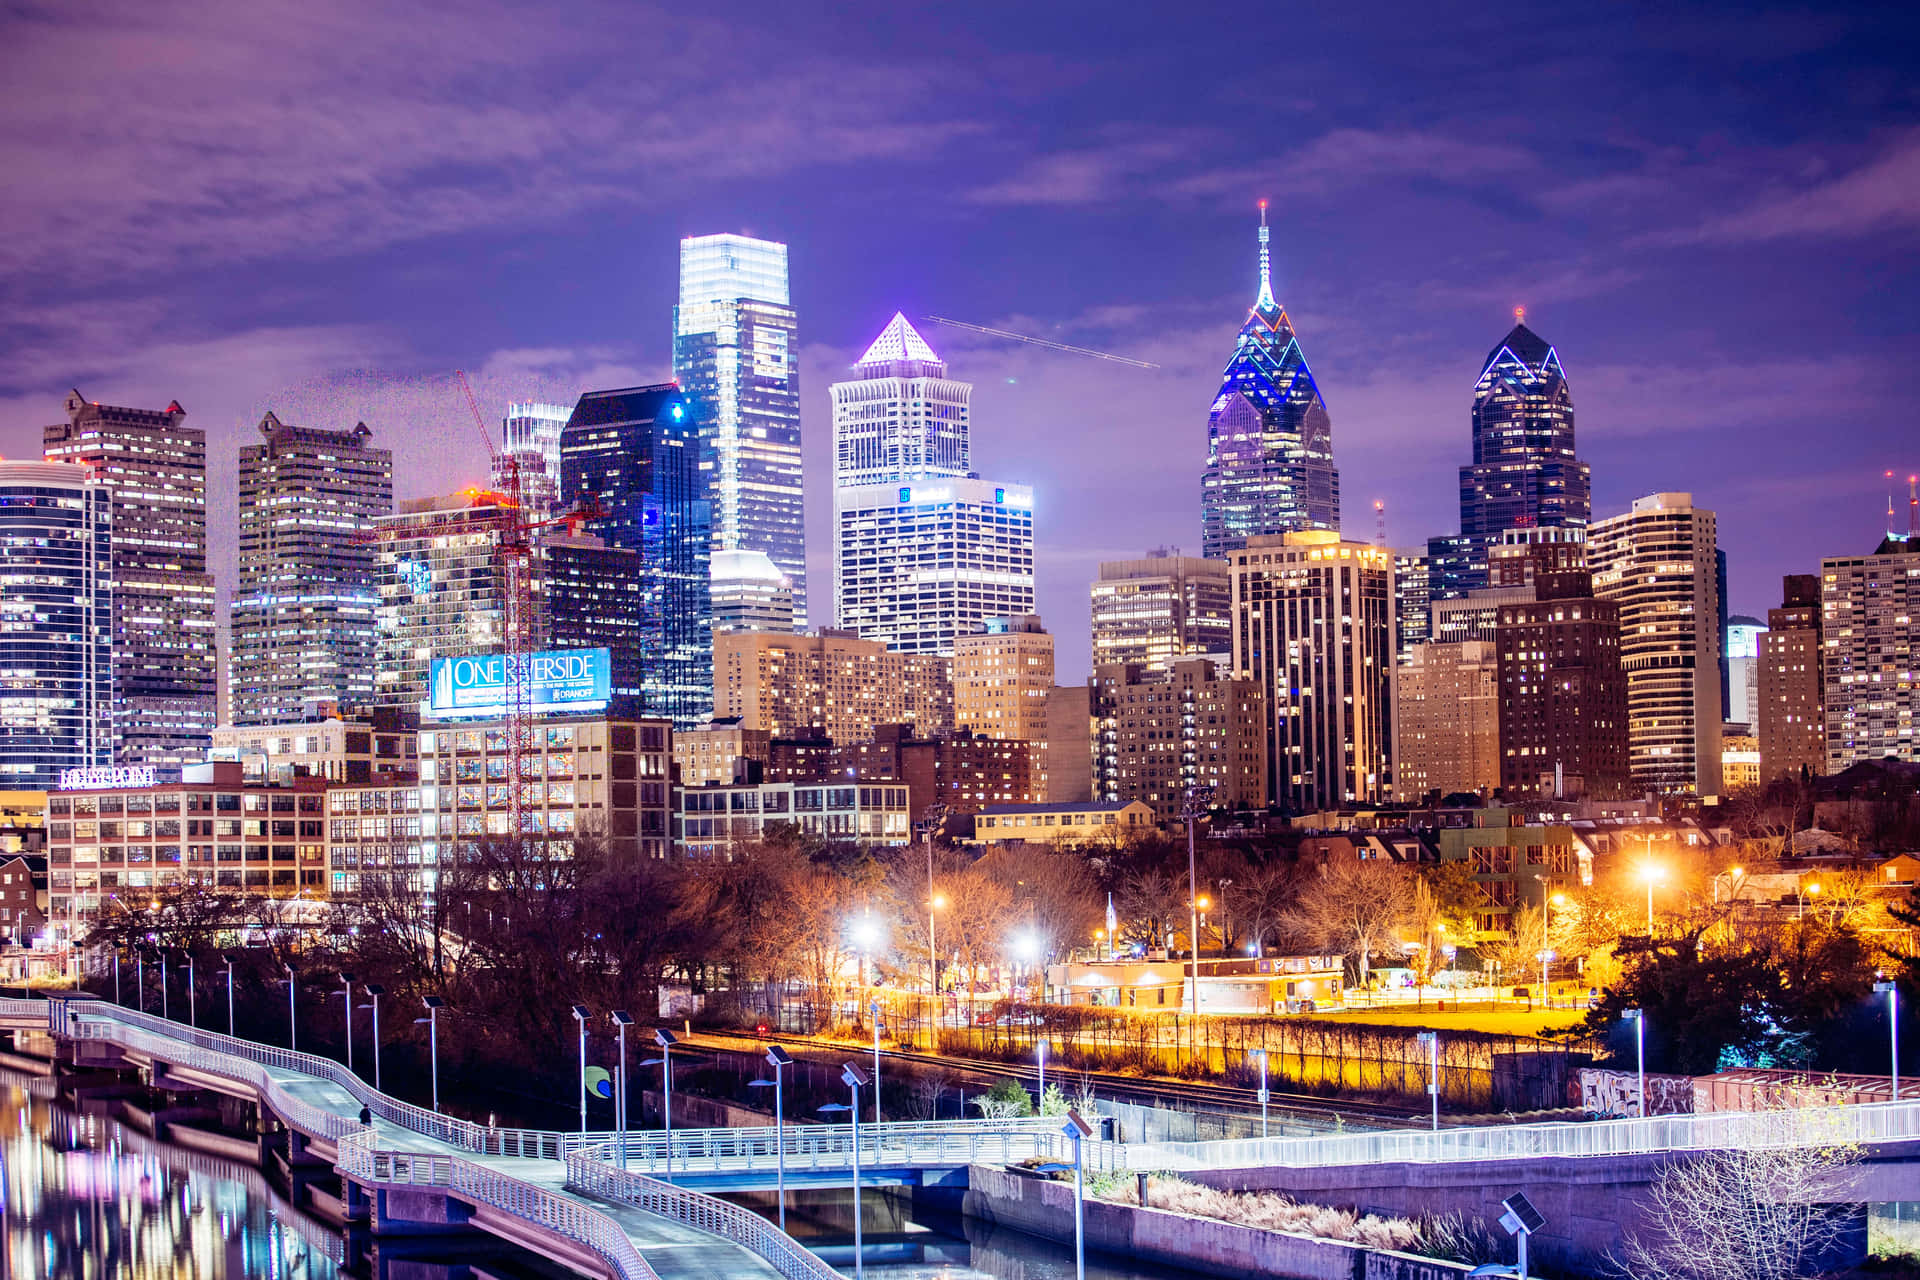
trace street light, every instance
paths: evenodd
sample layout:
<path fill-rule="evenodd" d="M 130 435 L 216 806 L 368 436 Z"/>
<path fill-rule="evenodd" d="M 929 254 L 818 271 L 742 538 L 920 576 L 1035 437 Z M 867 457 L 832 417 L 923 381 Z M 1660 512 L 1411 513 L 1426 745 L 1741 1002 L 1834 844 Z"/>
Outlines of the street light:
<path fill-rule="evenodd" d="M 615 1128 L 620 1154 L 620 1165 L 623 1171 L 627 1166 L 627 1147 L 628 1083 L 626 1038 L 627 1027 L 635 1023 L 630 1013 L 622 1009 L 615 1009 L 609 1015 L 617 1029 L 618 1041 L 618 1071 L 616 1079 L 615 1102 L 617 1112 Z"/>
<path fill-rule="evenodd" d="M 1645 884 L 1646 896 L 1646 913 L 1648 938 L 1652 937 L 1654 925 L 1653 908 L 1653 890 L 1656 884 L 1663 882 L 1664 872 L 1655 864 L 1648 862 L 1641 867 L 1641 876 Z"/>
<path fill-rule="evenodd" d="M 437 1114 L 440 1109 L 438 1089 L 437 1016 L 438 1011 L 446 1006 L 444 999 L 437 996 L 422 996 L 422 1003 L 428 1012 L 428 1019 L 414 1019 L 415 1026 L 424 1021 L 429 1025 L 432 1102 L 433 1109 Z"/>
<path fill-rule="evenodd" d="M 185 953 L 188 978 L 188 988 L 190 1027 L 197 1028 L 197 999 L 195 989 L 195 974 L 194 961 L 191 952 Z"/>
<path fill-rule="evenodd" d="M 1633 1021 L 1635 1025 L 1637 1060 L 1637 1091 L 1640 1115 L 1643 1119 L 1647 1114 L 1647 1100 L 1645 1078 L 1644 1045 L 1644 1011 L 1638 1008 L 1631 1008 L 1622 1010 L 1622 1017 Z"/>
<path fill-rule="evenodd" d="M 1209 810 L 1213 790 L 1211 786 L 1202 784 L 1189 787 L 1183 802 L 1182 813 L 1186 823 L 1189 861 L 1190 938 L 1192 942 L 1189 1038 L 1189 1058 L 1195 1057 L 1197 1046 L 1198 993 L 1198 901 L 1195 832 L 1198 818 Z"/>
<path fill-rule="evenodd" d="M 137 944 L 134 948 L 136 963 L 136 984 L 139 1008 L 140 1012 L 145 1013 L 144 964 L 144 950 Z"/>
<path fill-rule="evenodd" d="M 1038 1104 L 1036 1108 L 1036 1114 L 1044 1114 L 1045 1092 L 1045 1071 L 1047 1052 L 1047 1041 L 1043 1038 L 1037 1042 L 1036 1048 L 1038 1067 Z"/>
<path fill-rule="evenodd" d="M 1551 962 L 1555 957 L 1555 953 L 1550 949 L 1543 949 L 1537 956 L 1541 966 L 1542 1008 L 1550 1008 L 1550 990 L 1549 967 Z"/>
<path fill-rule="evenodd" d="M 355 975 L 350 972 L 342 971 L 339 976 L 343 984 L 343 1012 L 346 1041 L 346 1064 L 349 1074 L 353 1073 L 352 1011 L 353 989 L 356 980 Z"/>
<path fill-rule="evenodd" d="M 1874 992 L 1887 995 L 1889 1016 L 1891 1065 L 1891 1100 L 1897 1103 L 1900 1099 L 1900 1083 L 1898 1037 L 1898 989 L 1895 981 L 1883 979 L 1874 983 Z"/>
<path fill-rule="evenodd" d="M 772 1087 L 775 1091 L 778 1221 L 781 1231 L 785 1232 L 784 1167 L 785 1163 L 784 1140 L 784 1116 L 782 1072 L 795 1061 L 788 1052 L 778 1045 L 771 1045 L 766 1052 L 766 1060 L 773 1068 L 773 1079 L 749 1081 L 750 1087 Z"/>
<path fill-rule="evenodd" d="M 869 1001 L 869 1011 L 872 1020 L 873 1040 L 872 1052 L 873 1056 L 873 1100 L 874 1122 L 877 1127 L 881 1122 L 880 1080 L 881 1064 L 881 1002 L 875 998 Z"/>
<path fill-rule="evenodd" d="M 159 965 L 162 1003 L 162 1019 L 170 1021 L 167 973 L 166 953 L 164 949 L 158 949 L 157 956 Z"/>
<path fill-rule="evenodd" d="M 1728 879 L 1728 899 L 1730 903 L 1737 901 L 1740 885 L 1745 875 L 1744 867 L 1735 866 L 1712 877 L 1711 885 L 1712 901 L 1716 903 L 1719 901 L 1719 882 L 1723 879 Z"/>
<path fill-rule="evenodd" d="M 850 1087 L 851 1099 L 850 1105 L 828 1104 L 818 1108 L 821 1113 L 847 1112 L 850 1116 L 852 1145 L 853 1204 L 856 1280 L 863 1280 L 864 1274 L 861 1201 L 861 1188 L 858 1093 L 861 1086 L 869 1083 L 868 1077 L 854 1062 L 843 1063 L 842 1079 Z"/>
<path fill-rule="evenodd" d="M 935 834 L 947 814 L 947 806 L 937 802 L 928 806 L 923 811 L 920 826 L 926 849 L 928 880 L 929 938 L 929 990 L 932 1024 L 934 1030 L 932 1051 L 937 1053 L 938 999 L 938 981 L 935 913 L 946 906 L 946 900 L 935 891 L 934 879 L 933 844 Z"/>
<path fill-rule="evenodd" d="M 224 957 L 226 972 L 227 1002 L 229 1017 L 229 1038 L 235 1035 L 233 968 L 235 958 L 232 953 L 226 953 Z"/>
<path fill-rule="evenodd" d="M 578 1025 L 579 1087 L 580 1132 L 584 1135 L 587 1131 L 586 1045 L 587 1035 L 587 1023 L 591 1012 L 585 1005 L 574 1004 L 569 1007 Z"/>
<path fill-rule="evenodd" d="M 1432 1031 L 1422 1031 L 1417 1034 L 1417 1041 L 1428 1049 L 1429 1057 L 1429 1068 L 1427 1088 L 1431 1101 L 1431 1129 L 1436 1132 L 1438 1128 L 1439 1079 L 1438 1070 L 1438 1040 L 1437 1033 Z"/>
<path fill-rule="evenodd" d="M 1255 1051 L 1259 1061 L 1260 1079 L 1258 1098 L 1261 1108 L 1261 1131 L 1263 1140 L 1268 1137 L 1268 1107 L 1270 1095 L 1268 1085 L 1268 1052 L 1264 1047 Z"/>
<path fill-rule="evenodd" d="M 661 1056 L 657 1061 L 662 1068 L 663 1088 L 663 1106 L 662 1110 L 666 1155 L 666 1180 L 670 1182 L 672 1177 L 671 1116 L 671 1071 L 670 1052 L 672 1047 L 680 1041 L 670 1030 L 656 1029 L 655 1040 L 661 1051 Z"/>
<path fill-rule="evenodd" d="M 291 965 L 282 963 L 287 976 L 279 981 L 287 985 L 289 1000 L 289 1052 L 297 1052 L 295 999 L 296 985 L 294 970 Z"/>
<path fill-rule="evenodd" d="M 1085 1280 L 1084 1180 L 1083 1175 L 1082 1140 L 1091 1135 L 1092 1129 L 1075 1109 L 1069 1109 L 1066 1123 L 1060 1131 L 1072 1142 L 1073 1160 L 1071 1165 L 1050 1163 L 1039 1166 L 1038 1172 L 1057 1172 L 1071 1168 L 1074 1173 L 1076 1280 Z"/>
<path fill-rule="evenodd" d="M 360 1007 L 372 1009 L 372 1025 L 375 1084 L 376 1092 L 381 1091 L 381 1050 L 379 1023 L 379 997 L 386 993 L 383 985 L 370 983 L 363 986 L 363 990 L 371 999 L 370 1005 Z"/>

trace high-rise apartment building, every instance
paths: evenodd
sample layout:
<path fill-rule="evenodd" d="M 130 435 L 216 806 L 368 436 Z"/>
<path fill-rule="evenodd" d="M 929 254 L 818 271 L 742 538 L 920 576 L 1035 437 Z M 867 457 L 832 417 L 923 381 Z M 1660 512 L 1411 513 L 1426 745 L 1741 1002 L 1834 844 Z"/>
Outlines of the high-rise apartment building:
<path fill-rule="evenodd" d="M 176 401 L 157 411 L 88 402 L 76 389 L 66 400 L 67 421 L 43 429 L 45 459 L 84 466 L 111 495 L 113 504 L 112 623 L 114 702 L 110 716 L 117 764 L 174 767 L 204 758 L 216 720 L 215 585 L 207 566 L 206 433 L 185 425 L 186 414 Z"/>
<path fill-rule="evenodd" d="M 1757 737 L 1763 783 L 1784 775 L 1817 774 L 1824 770 L 1826 751 L 1822 649 L 1821 576 L 1808 574 L 1784 576 L 1781 607 L 1768 610 L 1768 629 L 1759 636 Z"/>
<path fill-rule="evenodd" d="M 1415 548 L 1395 552 L 1396 628 L 1396 655 L 1398 663 L 1403 666 L 1412 661 L 1412 649 L 1431 640 L 1431 584 L 1429 574 L 1431 558 L 1425 549 Z"/>
<path fill-rule="evenodd" d="M 1499 698 L 1499 782 L 1512 800 L 1531 796 L 1617 798 L 1630 788 L 1629 681 L 1622 661 L 1621 610 L 1615 601 L 1596 597 L 1589 572 L 1563 561 L 1559 567 L 1549 567 L 1555 547 L 1537 547 L 1543 566 L 1528 585 L 1533 598 L 1500 605 L 1495 636 Z"/>
<path fill-rule="evenodd" d="M 1285 309 L 1276 302 L 1271 285 L 1269 234 L 1263 201 L 1259 234 L 1259 273 L 1256 300 L 1242 328 L 1208 416 L 1208 465 L 1202 480 L 1202 552 L 1207 558 L 1221 558 L 1246 544 L 1248 538 L 1305 529 L 1338 530 L 1340 523 L 1339 473 L 1334 464 L 1330 417 Z"/>
<path fill-rule="evenodd" d="M 62 771 L 114 765 L 113 554 L 111 533 L 116 492 L 89 468 L 68 463 L 0 461 L 0 671 L 5 675 L 0 698 L 0 790 L 42 790 L 57 787 Z"/>
<path fill-rule="evenodd" d="M 1837 773 L 1857 763 L 1890 759 L 1911 762 L 1920 758 L 1916 751 L 1916 713 L 1920 707 L 1920 540 L 1890 534 L 1871 556 L 1822 558 L 1822 655 L 1827 773 Z"/>
<path fill-rule="evenodd" d="M 374 520 L 378 653 L 373 699 L 376 705 L 416 707 L 427 698 L 431 659 L 503 651 L 506 640 L 506 596 L 497 549 L 508 513 L 493 493 L 470 492 L 400 503 L 397 513 Z"/>
<path fill-rule="evenodd" d="M 779 739 L 815 732 L 842 744 L 870 740 L 877 725 L 906 724 L 926 738 L 950 733 L 954 726 L 951 660 L 935 655 L 901 653 L 844 632 L 824 631 L 813 633 L 724 632 L 714 635 L 715 718 L 736 718 L 743 729 L 764 731 Z"/>
<path fill-rule="evenodd" d="M 971 471 L 968 439 L 970 384 L 948 379 L 945 365 L 901 314 L 897 314 L 856 364 L 857 378 L 831 387 L 835 418 L 835 585 L 837 626 L 900 651 L 952 655 L 957 637 L 975 632 L 987 618 L 1019 616 L 1034 611 L 1033 500 L 1029 486 L 998 484 Z"/>
<path fill-rule="evenodd" d="M 711 602 L 714 630 L 773 630 L 790 632 L 795 629 L 795 594 L 792 582 L 764 551 L 736 550 L 714 550 L 711 577 Z"/>
<path fill-rule="evenodd" d="M 1267 703 L 1258 680 L 1236 677 L 1204 657 L 1177 660 L 1168 672 L 1153 672 L 1134 664 L 1105 664 L 1097 667 L 1091 685 L 1096 728 L 1095 785 L 1098 799 L 1109 802 L 1143 801 L 1153 808 L 1157 822 L 1177 820 L 1188 792 L 1198 785 L 1212 788 L 1210 805 L 1231 810 L 1263 810 L 1267 803 Z"/>
<path fill-rule="evenodd" d="M 1509 529 L 1584 528 L 1590 520 L 1590 475 L 1588 465 L 1575 457 L 1574 402 L 1556 351 L 1524 324 L 1524 309 L 1516 309 L 1513 328 L 1490 353 L 1475 385 L 1472 413 L 1473 462 L 1460 469 L 1461 535 L 1489 548 Z"/>
<path fill-rule="evenodd" d="M 1090 686 L 1082 685 L 1056 686 L 1048 694 L 1046 739 L 1038 764 L 1042 774 L 1045 793 L 1041 799 L 1054 803 L 1081 803 L 1093 800 L 1095 781 L 1094 757 L 1097 728 Z"/>
<path fill-rule="evenodd" d="M 685 395 L 672 383 L 586 393 L 577 403 L 561 438 L 561 503 L 571 510 L 592 504 L 602 514 L 583 523 L 584 530 L 602 539 L 608 548 L 633 552 L 638 613 L 621 613 L 620 628 L 635 627 L 637 643 L 612 655 L 617 693 L 624 668 L 646 714 L 670 717 L 678 727 L 696 728 L 712 714 L 711 531 L 708 472 L 701 470 L 702 444 Z M 551 610 L 579 614 L 580 610 L 556 600 L 569 583 L 557 575 L 547 587 Z"/>
<path fill-rule="evenodd" d="M 1233 663 L 1236 676 L 1258 680 L 1266 702 L 1269 796 L 1291 813 L 1310 812 L 1348 804 L 1385 802 L 1392 792 L 1392 688 L 1395 638 L 1392 551 L 1346 540 L 1331 531 L 1311 530 L 1252 539 L 1231 557 L 1235 625 Z"/>
<path fill-rule="evenodd" d="M 790 304 L 787 245 L 738 235 L 721 234 L 685 238 L 681 241 L 679 302 L 675 310 L 674 368 L 710 464 L 713 551 L 763 552 L 786 578 L 792 594 L 794 626 L 804 629 L 808 618 L 796 313 Z M 716 599 L 732 598 L 728 574 L 737 568 L 758 575 L 754 564 L 716 555 L 711 567 Z"/>
<path fill-rule="evenodd" d="M 1046 701 L 1054 683 L 1054 642 L 1037 615 L 1016 618 L 987 620 L 981 631 L 957 638 L 952 665 L 955 727 L 979 736 L 1044 743 L 1047 730 Z"/>
<path fill-rule="evenodd" d="M 1091 589 L 1092 657 L 1094 665 L 1130 664 L 1163 674 L 1182 658 L 1230 654 L 1232 642 L 1230 575 L 1225 561 L 1179 555 L 1176 549 L 1156 548 L 1140 559 L 1102 562 Z"/>
<path fill-rule="evenodd" d="M 1767 628 L 1759 619 L 1745 615 L 1732 615 L 1728 620 L 1724 635 L 1724 664 L 1728 672 L 1728 700 L 1723 714 L 1727 723 L 1753 727 L 1757 724 L 1759 647 Z"/>
<path fill-rule="evenodd" d="M 1631 776 L 1636 789 L 1663 794 L 1718 795 L 1722 716 L 1719 674 L 1721 634 L 1716 565 L 1717 522 L 1714 512 L 1695 507 L 1690 493 L 1658 493 L 1635 500 L 1629 512 L 1593 523 L 1587 536 L 1587 553 L 1595 594 L 1619 606 L 1622 663 L 1627 677 Z"/>
<path fill-rule="evenodd" d="M 504 461 L 510 458 L 517 465 L 523 505 L 530 521 L 543 521 L 555 514 L 560 478 L 560 436 L 572 412 L 568 406 L 533 402 L 512 402 L 502 423 L 504 447 L 492 468 L 493 483 L 504 491 L 506 479 Z"/>
<path fill-rule="evenodd" d="M 1395 789 L 1400 800 L 1417 803 L 1430 794 L 1476 793 L 1488 797 L 1500 784 L 1500 763 L 1498 665 L 1495 645 L 1481 640 L 1446 644 L 1416 644 L 1396 673 L 1395 723 Z"/>
<path fill-rule="evenodd" d="M 300 721 L 314 705 L 365 706 L 372 700 L 378 659 L 375 547 L 367 536 L 377 518 L 392 513 L 392 453 L 371 446 L 372 431 L 362 422 L 346 432 L 289 426 L 269 411 L 259 425 L 262 443 L 242 447 L 239 462 L 239 571 L 231 606 L 228 722 L 237 726 Z"/>

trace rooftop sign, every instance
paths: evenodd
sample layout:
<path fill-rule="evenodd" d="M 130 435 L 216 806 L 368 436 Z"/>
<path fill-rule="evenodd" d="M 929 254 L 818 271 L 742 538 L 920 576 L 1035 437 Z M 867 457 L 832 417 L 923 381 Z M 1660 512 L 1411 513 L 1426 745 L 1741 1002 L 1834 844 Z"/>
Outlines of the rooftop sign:
<path fill-rule="evenodd" d="M 155 770 L 152 766 L 134 766 L 130 767 L 84 767 L 68 768 L 61 771 L 57 790 L 67 790 L 153 787 L 156 781 Z"/>
<path fill-rule="evenodd" d="M 491 654 L 433 659 L 430 669 L 430 695 L 425 711 L 434 717 L 506 715 L 510 662 L 526 664 L 527 705 L 534 714 L 604 709 L 611 697 L 611 662 L 608 648 L 584 648 L 541 652 L 513 657 Z"/>

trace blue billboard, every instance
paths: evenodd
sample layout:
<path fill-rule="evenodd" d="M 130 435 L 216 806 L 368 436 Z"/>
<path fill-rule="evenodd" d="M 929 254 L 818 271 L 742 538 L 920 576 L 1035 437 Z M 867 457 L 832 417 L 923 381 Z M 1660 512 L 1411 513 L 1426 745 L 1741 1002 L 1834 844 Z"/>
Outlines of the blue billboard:
<path fill-rule="evenodd" d="M 611 696 L 610 651 L 606 648 L 579 648 L 520 655 L 487 654 L 433 659 L 430 666 L 430 694 L 425 711 L 433 717 L 505 715 L 507 709 L 509 662 L 526 664 L 525 678 L 529 689 L 528 705 L 534 714 L 604 710 Z"/>

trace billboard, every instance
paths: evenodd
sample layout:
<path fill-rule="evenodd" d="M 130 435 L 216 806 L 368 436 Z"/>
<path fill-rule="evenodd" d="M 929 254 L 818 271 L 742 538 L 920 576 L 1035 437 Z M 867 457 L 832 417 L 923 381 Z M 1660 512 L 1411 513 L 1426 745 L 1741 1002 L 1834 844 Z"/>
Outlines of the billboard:
<path fill-rule="evenodd" d="M 529 707 L 536 714 L 603 710 L 611 697 L 610 651 L 606 648 L 582 648 L 540 652 L 512 657 L 497 653 L 433 659 L 430 666 L 430 692 L 425 712 L 432 717 L 475 717 L 505 714 L 507 709 L 509 662 L 525 663 Z"/>

